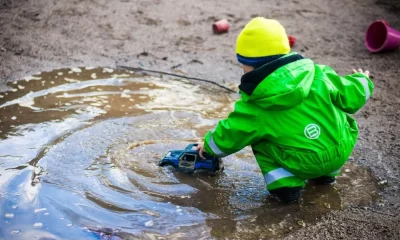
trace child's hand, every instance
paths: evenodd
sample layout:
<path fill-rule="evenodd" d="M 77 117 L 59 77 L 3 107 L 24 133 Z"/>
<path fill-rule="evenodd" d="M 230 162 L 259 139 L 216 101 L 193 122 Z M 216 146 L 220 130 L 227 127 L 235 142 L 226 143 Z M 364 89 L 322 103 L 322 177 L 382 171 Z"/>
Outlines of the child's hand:
<path fill-rule="evenodd" d="M 196 149 L 197 150 L 199 151 L 199 156 L 203 159 L 205 159 L 204 154 L 203 156 L 204 150 L 204 143 L 199 143 Z"/>
<path fill-rule="evenodd" d="M 362 73 L 366 75 L 368 78 L 370 73 L 368 70 L 363 71 L 360 67 L 358 70 L 354 69 L 352 69 L 353 73 Z"/>

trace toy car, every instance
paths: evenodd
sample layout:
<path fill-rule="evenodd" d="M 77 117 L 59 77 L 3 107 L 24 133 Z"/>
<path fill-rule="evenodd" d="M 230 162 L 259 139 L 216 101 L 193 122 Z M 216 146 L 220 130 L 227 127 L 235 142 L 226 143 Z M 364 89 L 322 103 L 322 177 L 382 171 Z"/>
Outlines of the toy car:
<path fill-rule="evenodd" d="M 210 175 L 214 175 L 218 172 L 223 172 L 223 167 L 221 158 L 212 156 L 206 153 L 204 153 L 205 160 L 201 158 L 198 151 L 192 148 L 198 146 L 198 144 L 190 144 L 183 150 L 171 150 L 160 160 L 159 165 L 161 166 L 170 165 L 182 171 L 189 172 L 194 172 L 197 170 L 204 170 L 209 171 Z"/>

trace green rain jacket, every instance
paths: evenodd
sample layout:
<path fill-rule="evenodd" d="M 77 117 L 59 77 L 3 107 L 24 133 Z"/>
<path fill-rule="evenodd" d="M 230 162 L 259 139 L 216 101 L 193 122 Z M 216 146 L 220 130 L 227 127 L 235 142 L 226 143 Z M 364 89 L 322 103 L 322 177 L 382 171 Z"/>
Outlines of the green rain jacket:
<path fill-rule="evenodd" d="M 327 66 L 315 64 L 312 60 L 304 58 L 296 53 L 291 53 L 243 75 L 239 86 L 241 97 L 235 104 L 234 111 L 229 114 L 228 118 L 220 121 L 214 130 L 207 133 L 204 140 L 204 148 L 207 153 L 223 157 L 236 152 L 247 146 L 251 145 L 254 155 L 264 175 L 273 170 L 282 167 L 299 178 L 308 179 L 331 174 L 342 167 L 349 157 L 356 142 L 358 132 L 358 128 L 354 119 L 348 115 L 357 112 L 366 102 L 372 93 L 374 87 L 372 81 L 364 74 L 358 73 L 340 77 L 334 70 Z"/>

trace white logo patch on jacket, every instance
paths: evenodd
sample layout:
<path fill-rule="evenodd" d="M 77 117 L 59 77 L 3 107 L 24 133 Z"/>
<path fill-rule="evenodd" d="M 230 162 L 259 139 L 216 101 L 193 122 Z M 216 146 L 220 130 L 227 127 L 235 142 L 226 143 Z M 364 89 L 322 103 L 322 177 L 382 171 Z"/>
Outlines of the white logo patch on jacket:
<path fill-rule="evenodd" d="M 305 136 L 310 139 L 317 139 L 320 135 L 320 127 L 318 125 L 314 124 L 309 124 L 305 127 L 304 132 Z"/>

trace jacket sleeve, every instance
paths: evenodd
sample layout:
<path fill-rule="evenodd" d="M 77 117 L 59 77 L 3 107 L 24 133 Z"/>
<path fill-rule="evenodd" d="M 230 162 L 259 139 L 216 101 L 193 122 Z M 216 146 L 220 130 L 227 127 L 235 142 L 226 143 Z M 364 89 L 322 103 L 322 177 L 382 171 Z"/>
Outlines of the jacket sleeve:
<path fill-rule="evenodd" d="M 361 73 L 357 73 L 340 77 L 334 70 L 329 67 L 325 66 L 323 70 L 325 74 L 333 85 L 334 86 L 331 93 L 333 104 L 345 112 L 351 114 L 355 113 L 364 106 L 367 101 L 372 94 L 374 89 L 374 85 L 372 81 L 365 75 Z"/>
<path fill-rule="evenodd" d="M 236 102 L 234 111 L 229 114 L 228 118 L 220 121 L 214 130 L 207 133 L 204 138 L 204 148 L 207 153 L 217 156 L 222 157 L 232 154 L 253 143 L 260 139 L 259 122 L 258 124 L 257 110 L 252 107 L 247 103 L 240 100 Z"/>

